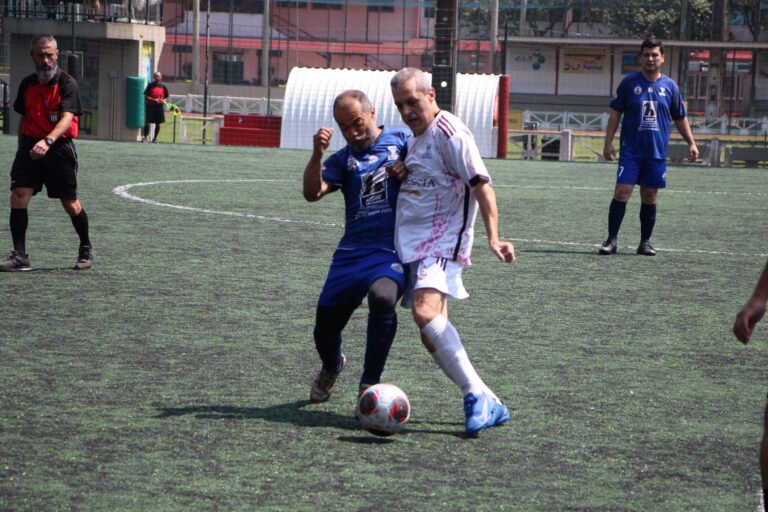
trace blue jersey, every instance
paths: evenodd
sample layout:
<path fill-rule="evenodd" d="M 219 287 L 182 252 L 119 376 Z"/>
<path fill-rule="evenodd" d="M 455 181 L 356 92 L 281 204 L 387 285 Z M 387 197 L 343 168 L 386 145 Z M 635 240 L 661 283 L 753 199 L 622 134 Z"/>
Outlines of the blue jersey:
<path fill-rule="evenodd" d="M 615 97 L 610 102 L 610 108 L 623 114 L 620 141 L 620 153 L 625 156 L 660 159 L 666 159 L 670 133 L 671 121 L 684 118 L 686 113 L 678 86 L 672 79 L 664 75 L 654 82 L 647 81 L 639 70 L 625 77 L 618 86 Z"/>
<path fill-rule="evenodd" d="M 381 127 L 382 131 L 372 147 L 363 153 L 359 153 L 346 146 L 326 159 L 322 167 L 322 176 L 324 181 L 330 184 L 332 190 L 342 189 L 345 201 L 345 232 L 339 243 L 338 249 L 384 249 L 394 251 L 395 208 L 400 185 L 400 181 L 386 173 L 385 167 L 405 157 L 407 137 L 411 134 L 406 130 Z"/>

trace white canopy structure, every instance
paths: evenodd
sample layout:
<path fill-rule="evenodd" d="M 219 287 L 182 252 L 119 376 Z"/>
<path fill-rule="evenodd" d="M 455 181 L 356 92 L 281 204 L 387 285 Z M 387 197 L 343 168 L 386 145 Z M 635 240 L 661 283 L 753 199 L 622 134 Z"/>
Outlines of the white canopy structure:
<path fill-rule="evenodd" d="M 320 127 L 337 127 L 332 115 L 332 107 L 335 97 L 341 92 L 348 89 L 358 89 L 366 93 L 377 111 L 378 125 L 406 127 L 393 102 L 389 83 L 395 71 L 305 68 L 295 67 L 290 73 L 284 98 L 280 144 L 280 148 L 312 149 L 312 137 Z M 482 156 L 493 159 L 497 153 L 497 131 L 493 124 L 496 111 L 499 82 L 499 75 L 457 74 L 456 79 L 456 115 L 463 120 L 475 137 Z M 329 151 L 338 150 L 346 143 L 338 132 L 331 141 Z"/>

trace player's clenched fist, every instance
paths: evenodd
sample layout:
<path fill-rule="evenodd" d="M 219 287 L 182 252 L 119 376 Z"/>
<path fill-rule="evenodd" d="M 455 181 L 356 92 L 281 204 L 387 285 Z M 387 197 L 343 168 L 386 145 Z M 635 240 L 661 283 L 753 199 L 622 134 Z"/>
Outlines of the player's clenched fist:
<path fill-rule="evenodd" d="M 403 181 L 407 176 L 407 169 L 402 161 L 398 160 L 391 165 L 385 168 L 388 173 L 393 176 L 400 181 Z"/>
<path fill-rule="evenodd" d="M 322 127 L 317 131 L 313 137 L 313 145 L 315 150 L 320 152 L 324 152 L 328 147 L 333 134 L 333 128 Z"/>

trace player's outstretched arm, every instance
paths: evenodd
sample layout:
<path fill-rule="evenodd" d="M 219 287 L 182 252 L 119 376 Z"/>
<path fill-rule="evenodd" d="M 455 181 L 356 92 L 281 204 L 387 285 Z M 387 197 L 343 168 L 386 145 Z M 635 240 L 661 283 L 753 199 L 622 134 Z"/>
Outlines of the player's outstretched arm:
<path fill-rule="evenodd" d="M 328 147 L 333 133 L 333 128 L 322 127 L 313 135 L 313 151 L 305 168 L 303 179 L 303 195 L 307 201 L 312 202 L 319 200 L 327 193 L 330 187 L 322 178 L 322 159 L 325 151 Z"/>
<path fill-rule="evenodd" d="M 489 247 L 499 260 L 506 263 L 513 263 L 516 259 L 513 243 L 507 242 L 500 242 L 498 235 L 498 213 L 495 192 L 489 182 L 481 182 L 475 186 L 474 192 L 477 199 L 480 211 L 484 221 Z"/>
<path fill-rule="evenodd" d="M 766 311 L 766 303 L 768 300 L 768 261 L 762 272 L 755 290 L 750 298 L 738 313 L 733 326 L 733 331 L 739 341 L 745 344 L 749 343 L 752 332 L 755 326 L 763 317 Z"/>

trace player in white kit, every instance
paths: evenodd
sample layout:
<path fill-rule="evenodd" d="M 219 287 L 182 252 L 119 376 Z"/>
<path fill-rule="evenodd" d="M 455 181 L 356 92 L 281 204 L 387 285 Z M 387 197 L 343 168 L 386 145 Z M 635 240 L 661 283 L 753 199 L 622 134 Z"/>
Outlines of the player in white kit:
<path fill-rule="evenodd" d="M 500 241 L 498 235 L 498 214 L 494 189 L 472 134 L 457 117 L 439 108 L 428 77 L 416 68 L 404 68 L 394 75 L 390 83 L 394 101 L 405 123 L 411 128 L 413 135 L 408 141 L 405 161 L 394 164 L 387 170 L 403 181 L 396 207 L 395 245 L 402 262 L 407 265 L 409 277 L 404 303 L 412 308 L 413 317 L 421 331 L 422 342 L 445 374 L 460 387 L 464 396 L 465 426 L 467 434 L 473 435 L 484 429 L 506 423 L 510 417 L 508 409 L 484 383 L 472 366 L 457 331 L 448 319 L 448 297 L 462 299 L 468 296 L 462 282 L 462 270 L 470 264 L 476 214 L 479 210 L 484 220 L 489 247 L 501 262 L 511 263 L 516 260 L 512 243 Z"/>

